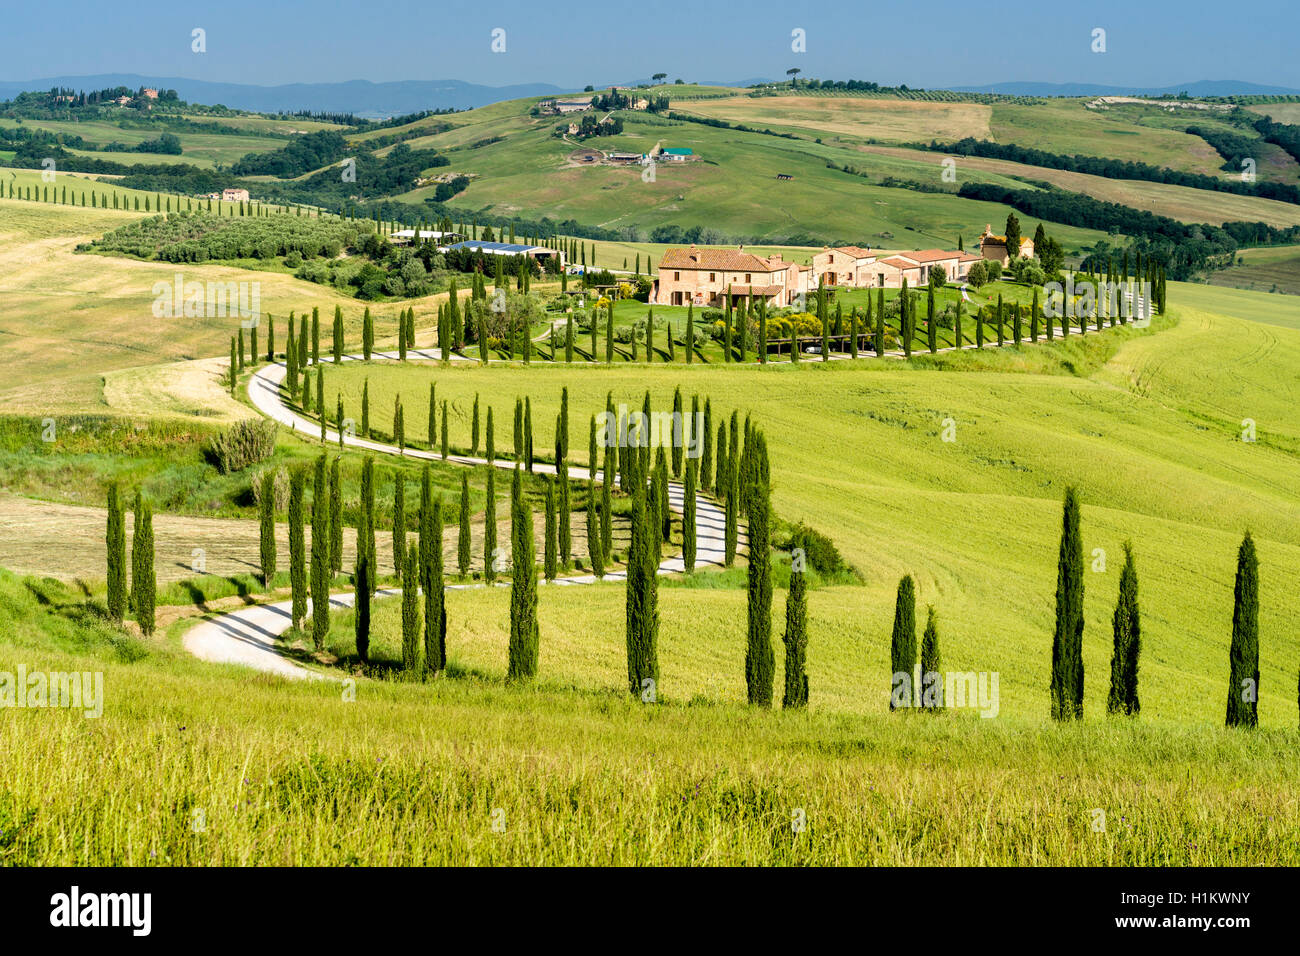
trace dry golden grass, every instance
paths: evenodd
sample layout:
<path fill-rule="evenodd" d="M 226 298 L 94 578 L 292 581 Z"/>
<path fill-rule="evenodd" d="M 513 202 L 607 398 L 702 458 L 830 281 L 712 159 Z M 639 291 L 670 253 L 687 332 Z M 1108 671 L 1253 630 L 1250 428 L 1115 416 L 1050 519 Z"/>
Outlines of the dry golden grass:
<path fill-rule="evenodd" d="M 988 138 L 992 108 L 984 104 L 842 97 L 782 96 L 755 98 L 745 97 L 692 101 L 677 108 L 685 112 L 750 125 L 813 130 L 819 133 L 902 141 L 937 139 Z"/>

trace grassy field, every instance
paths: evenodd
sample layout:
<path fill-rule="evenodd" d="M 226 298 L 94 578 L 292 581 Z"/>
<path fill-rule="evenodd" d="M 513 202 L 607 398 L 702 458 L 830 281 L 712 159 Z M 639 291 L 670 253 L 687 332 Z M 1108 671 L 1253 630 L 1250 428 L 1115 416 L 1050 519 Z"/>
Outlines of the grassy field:
<path fill-rule="evenodd" d="M 282 148 L 285 144 L 284 137 L 258 136 L 250 129 L 249 135 L 233 135 L 207 132 L 181 131 L 174 133 L 181 141 L 182 155 L 178 157 L 143 153 L 84 153 L 107 160 L 126 164 L 165 162 L 175 160 L 191 163 L 202 168 L 210 168 L 217 163 L 229 165 L 250 152 L 265 152 Z M 81 136 L 83 140 L 101 147 L 113 142 L 134 146 L 143 142 L 157 139 L 167 128 L 124 128 L 105 120 L 82 121 L 25 120 L 21 124 L 68 136 Z M 0 118 L 0 128 L 13 128 L 19 125 L 15 120 Z"/>
<path fill-rule="evenodd" d="M 1240 250 L 1233 266 L 1213 272 L 1209 278 L 1210 284 L 1258 291 L 1300 294 L 1300 246 L 1283 246 Z"/>

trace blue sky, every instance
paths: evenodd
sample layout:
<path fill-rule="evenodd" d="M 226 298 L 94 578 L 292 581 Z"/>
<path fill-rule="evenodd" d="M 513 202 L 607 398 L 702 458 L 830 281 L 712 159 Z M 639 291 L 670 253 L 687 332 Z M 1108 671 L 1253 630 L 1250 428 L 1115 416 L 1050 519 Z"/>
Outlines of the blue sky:
<path fill-rule="evenodd" d="M 64 0 L 34 17 L 10 16 L 0 34 L 0 80 L 119 72 L 262 84 L 348 80 L 458 79 L 490 85 L 544 81 L 568 87 L 643 79 L 662 70 L 672 79 L 729 81 L 780 76 L 796 65 L 808 76 L 865 79 L 930 88 L 1022 80 L 1161 87 L 1200 79 L 1231 79 L 1300 88 L 1300 59 L 1294 51 L 1300 20 L 1298 0 L 1257 0 L 1231 5 L 1165 0 L 1072 3 L 836 2 L 801 4 L 772 0 L 621 3 L 617 2 L 414 2 L 331 0 L 289 4 L 227 0 L 220 3 L 105 3 L 101 0 Z M 207 53 L 191 52 L 191 30 L 206 29 Z M 1106 29 L 1106 53 L 1091 52 L 1092 30 Z M 805 30 L 807 52 L 793 53 L 791 32 Z M 505 29 L 505 53 L 491 52 L 494 28 Z"/>

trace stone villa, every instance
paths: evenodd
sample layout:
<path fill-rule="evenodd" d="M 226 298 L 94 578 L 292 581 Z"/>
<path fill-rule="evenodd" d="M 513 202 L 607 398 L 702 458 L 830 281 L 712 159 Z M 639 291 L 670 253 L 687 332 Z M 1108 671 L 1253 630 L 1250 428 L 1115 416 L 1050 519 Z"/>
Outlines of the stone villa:
<path fill-rule="evenodd" d="M 729 293 L 733 304 L 748 297 L 763 298 L 769 305 L 780 308 L 791 306 L 799 294 L 810 292 L 814 286 L 811 268 L 784 260 L 780 254 L 764 257 L 745 252 L 742 246 L 735 250 L 702 248 L 693 245 L 688 248 L 669 248 L 658 266 L 658 275 L 650 294 L 650 304 L 672 305 L 723 306 Z"/>

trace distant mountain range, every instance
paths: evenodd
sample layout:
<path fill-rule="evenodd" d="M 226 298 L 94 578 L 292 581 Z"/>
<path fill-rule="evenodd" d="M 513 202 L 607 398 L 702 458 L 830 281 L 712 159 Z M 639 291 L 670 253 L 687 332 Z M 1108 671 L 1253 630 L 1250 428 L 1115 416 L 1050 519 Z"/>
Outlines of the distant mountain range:
<path fill-rule="evenodd" d="M 957 91 L 1027 96 L 1068 97 L 1118 95 L 1140 95 L 1145 96 L 1174 95 L 1185 92 L 1194 97 L 1245 95 L 1300 95 L 1300 90 L 1233 80 L 1208 81 L 1203 80 L 1179 85 L 1163 87 L 1119 86 L 1079 83 L 1008 82 L 981 86 L 958 86 L 952 88 Z"/>
<path fill-rule="evenodd" d="M 348 113 L 371 118 L 386 117 L 439 108 L 473 108 L 501 101 L 566 92 L 562 87 L 541 83 L 494 87 L 453 80 L 418 80 L 374 83 L 363 79 L 333 83 L 302 83 L 274 86 L 264 86 L 131 74 L 103 74 L 87 76 L 63 76 L 24 81 L 0 81 L 0 98 L 9 99 L 19 92 L 64 87 L 86 90 L 124 86 L 135 89 L 144 86 L 176 90 L 184 101 L 261 112 L 291 112 L 301 110 Z"/>
<path fill-rule="evenodd" d="M 383 82 L 356 80 L 333 83 L 302 83 L 268 86 L 132 74 L 102 74 L 85 76 L 61 76 L 22 81 L 0 81 L 0 98 L 9 99 L 19 92 L 64 87 L 85 90 L 122 86 L 133 88 L 144 86 L 175 89 L 183 100 L 259 112 L 291 112 L 300 110 L 347 113 L 370 118 L 380 118 L 439 108 L 469 109 L 507 100 L 572 92 L 552 84 L 534 83 L 494 87 L 457 80 L 419 80 Z M 1075 83 L 1008 82 L 981 86 L 955 86 L 953 90 L 1027 96 L 1159 95 L 1186 92 L 1192 96 L 1261 95 L 1296 95 L 1300 90 L 1241 81 L 1200 81 L 1169 87 L 1130 87 Z M 743 87 L 772 80 L 752 79 L 739 82 L 706 84 Z M 664 87 L 671 97 L 672 82 Z"/>

